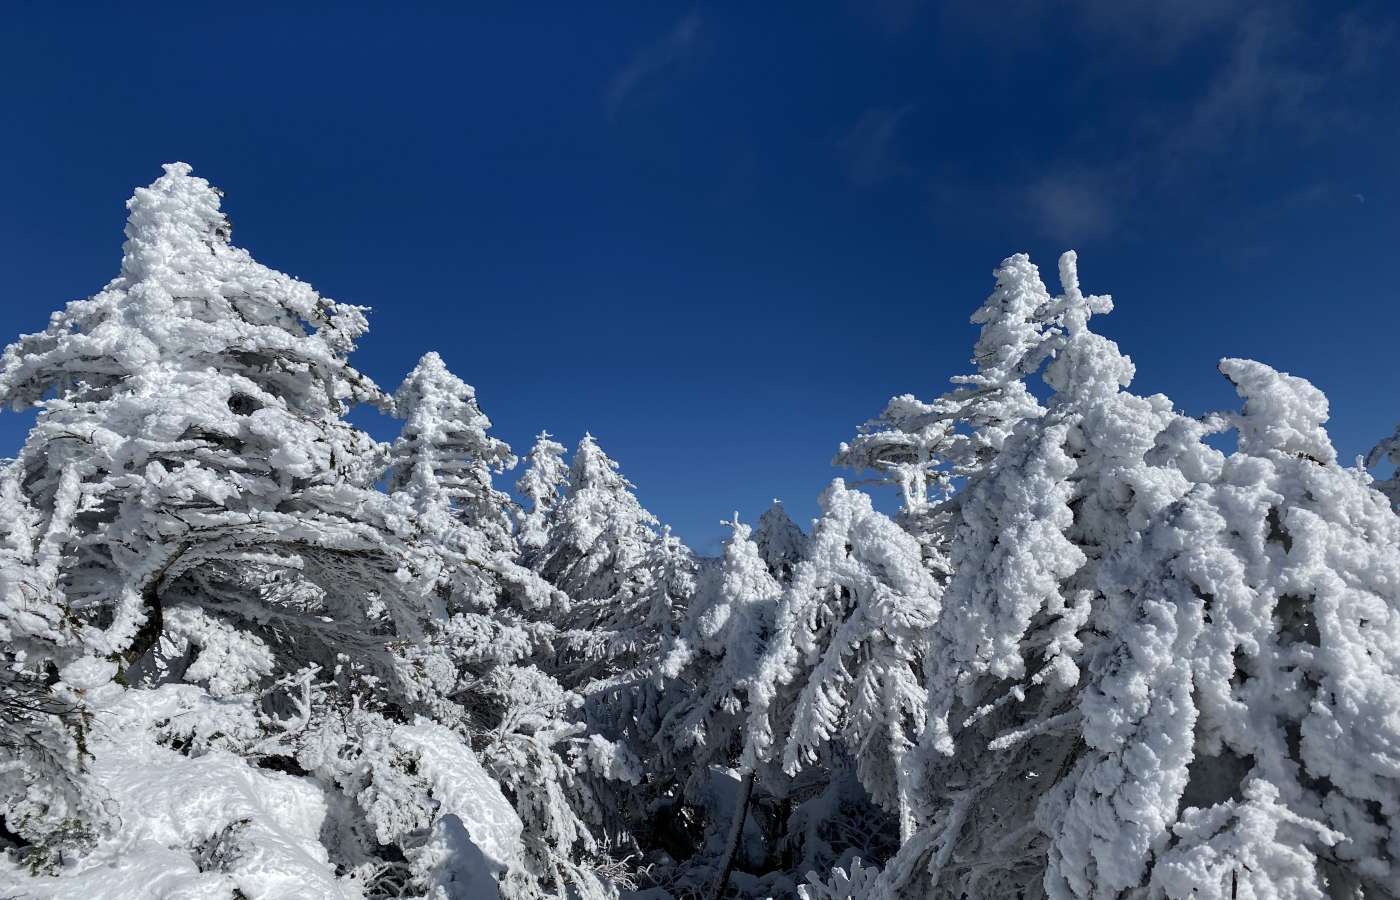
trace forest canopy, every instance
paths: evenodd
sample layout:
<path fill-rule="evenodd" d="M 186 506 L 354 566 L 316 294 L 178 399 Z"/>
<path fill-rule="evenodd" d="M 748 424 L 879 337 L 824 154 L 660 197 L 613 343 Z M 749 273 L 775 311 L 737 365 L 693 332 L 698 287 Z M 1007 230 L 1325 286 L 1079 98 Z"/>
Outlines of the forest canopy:
<path fill-rule="evenodd" d="M 820 492 L 819 516 L 802 528 L 777 503 L 752 525 L 734 518 L 719 558 L 699 557 L 640 503 L 621 466 L 589 435 L 571 451 L 544 431 L 522 458 L 497 436 L 472 387 L 429 348 L 396 390 L 384 390 L 350 363 L 369 326 L 365 309 L 332 300 L 233 246 L 219 191 L 180 162 L 131 197 L 120 273 L 99 292 L 55 311 L 46 330 L 18 337 L 0 357 L 0 403 L 38 416 L 20 451 L 0 471 L 0 895 L 29 897 L 628 898 L 1129 898 L 1298 900 L 1400 898 L 1400 479 L 1377 474 L 1400 461 L 1400 432 L 1348 467 L 1327 435 L 1328 399 L 1306 380 L 1246 359 L 1221 359 L 1218 370 L 1240 397 L 1235 409 L 1183 413 L 1165 396 L 1133 393 L 1133 361 L 1093 327 L 1114 301 L 1082 289 L 1076 253 L 1059 258 L 1057 294 L 1023 253 L 1004 259 L 980 308 L 971 365 L 938 397 L 897 396 L 834 451 L 846 474 Z M 371 405 L 402 423 L 397 439 L 381 443 L 346 419 L 355 405 Z M 866 489 L 894 487 L 899 510 L 887 516 Z"/>

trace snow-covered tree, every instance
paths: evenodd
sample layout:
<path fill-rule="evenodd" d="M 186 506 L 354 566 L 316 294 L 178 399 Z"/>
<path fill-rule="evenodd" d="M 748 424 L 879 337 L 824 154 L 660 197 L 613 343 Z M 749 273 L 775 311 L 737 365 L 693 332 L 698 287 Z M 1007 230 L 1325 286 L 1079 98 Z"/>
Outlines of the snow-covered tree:
<path fill-rule="evenodd" d="M 670 752 L 696 754 L 696 767 L 707 765 L 712 761 L 737 762 L 742 740 L 743 708 L 770 637 L 781 587 L 767 567 L 751 537 L 751 529 L 735 518 L 720 565 L 704 571 L 679 634 L 663 649 L 660 676 L 674 682 L 677 698 L 663 722 L 659 740 Z"/>
<path fill-rule="evenodd" d="M 565 446 L 551 439 L 549 432 L 541 431 L 526 460 L 526 469 L 516 483 L 516 491 L 529 502 L 519 515 L 518 542 L 523 553 L 527 556 L 543 547 L 547 541 L 551 509 L 560 498 L 568 482 L 568 466 L 563 460 Z"/>
<path fill-rule="evenodd" d="M 910 393 L 891 398 L 878 416 L 862 424 L 853 440 L 841 444 L 832 463 L 860 473 L 874 472 L 876 481 L 891 484 L 899 489 L 902 510 L 911 515 L 918 515 L 932 502 L 943 498 L 951 489 L 943 456 L 952 438 L 954 423 L 941 403 L 924 403 Z"/>
<path fill-rule="evenodd" d="M 1079 294 L 1074 259 L 1062 259 L 1064 333 L 1045 375 L 1054 392 L 1045 415 L 1021 422 L 991 467 L 964 490 L 944 612 L 933 633 L 926 822 L 882 874 L 879 896 L 1298 897 L 1385 895 L 1394 820 L 1381 796 L 1395 794 L 1384 747 L 1397 745 L 1392 723 L 1360 712 L 1397 687 L 1381 660 L 1394 656 L 1396 520 L 1362 473 L 1340 470 L 1322 427 L 1327 404 L 1312 387 L 1255 363 L 1227 360 L 1221 366 L 1246 399 L 1245 412 L 1197 421 L 1175 414 L 1163 397 L 1139 398 L 1125 392 L 1132 364 L 1084 326 L 1108 301 Z M 1239 430 L 1239 450 L 1226 459 L 1201 439 L 1228 424 Z"/>
<path fill-rule="evenodd" d="M 1053 340 L 1062 329 L 1057 304 L 1052 300 L 1035 267 L 1024 253 L 1005 259 L 994 273 L 996 288 L 970 320 L 981 326 L 973 357 L 976 373 L 952 378 L 957 387 L 928 404 L 909 394 L 893 397 L 879 416 L 862 425 L 854 439 L 841 445 L 833 462 L 859 473 L 875 472 L 878 479 L 898 485 L 901 493 L 901 517 L 915 532 L 921 529 L 915 523 L 952 491 L 955 479 L 969 477 L 990 461 L 1019 421 L 1042 411 L 1024 381 L 1052 353 Z"/>
<path fill-rule="evenodd" d="M 590 613 L 592 623 L 561 635 L 562 640 L 579 650 L 593 662 L 579 668 L 576 673 L 590 678 L 578 688 L 589 695 L 595 691 L 610 691 L 623 685 L 647 683 L 656 671 L 663 648 L 672 642 L 695 589 L 696 564 L 690 549 L 671 533 L 669 527 L 664 527 L 658 540 L 648 546 L 646 556 L 629 571 L 619 591 L 606 603 L 598 603 Z"/>
<path fill-rule="evenodd" d="M 0 824 L 7 824 L 3 836 L 12 841 L 41 840 L 42 865 L 66 851 L 78 849 L 90 838 L 90 826 L 66 827 L 61 823 L 100 820 L 102 812 L 82 778 L 90 719 L 81 703 L 72 703 L 51 688 L 55 652 L 72 640 L 61 606 L 50 601 L 60 576 L 62 548 L 72 516 L 71 508 L 45 522 L 24 496 L 17 466 L 7 463 L 0 467 L 0 759 Z"/>
<path fill-rule="evenodd" d="M 1383 462 L 1387 463 L 1392 467 L 1391 476 L 1377 483 L 1376 487 L 1389 497 L 1394 505 L 1400 508 L 1400 426 L 1396 432 L 1376 445 L 1367 456 L 1366 461 L 1367 467 L 1373 467 Z"/>
<path fill-rule="evenodd" d="M 345 360 L 365 326 L 363 311 L 322 298 L 307 285 L 266 268 L 232 245 L 216 191 L 175 163 L 152 185 L 132 197 L 121 274 L 101 292 L 54 315 L 48 328 L 8 347 L 0 364 L 0 399 L 13 406 L 40 405 L 40 417 L 11 469 L 28 520 L 11 541 L 18 569 L 7 576 L 3 615 L 16 641 L 28 644 L 22 666 L 66 670 L 85 659 L 115 659 L 112 675 L 130 684 L 196 680 L 215 693 L 249 691 L 279 670 L 353 649 L 387 686 L 399 685 L 386 637 L 416 635 L 422 600 L 414 592 L 412 552 L 390 531 L 363 521 L 385 510 L 370 488 L 377 475 L 378 446 L 340 417 L 350 402 L 381 400 L 374 386 Z M 21 830 L 47 827 L 32 815 L 19 824 Z"/>
<path fill-rule="evenodd" d="M 699 855 L 689 866 L 697 887 L 709 888 L 733 859 L 753 787 L 753 770 L 749 770 L 736 788 L 724 774 L 739 763 L 743 747 L 744 710 L 770 636 L 780 588 L 750 537 L 751 530 L 735 516 L 720 565 L 702 570 L 690 607 L 677 635 L 665 645 L 657 675 L 666 690 L 666 708 L 656 734 L 660 764 L 675 784 L 670 817 L 679 817 L 685 804 L 698 811 L 702 821 L 693 824 L 701 845 Z"/>
<path fill-rule="evenodd" d="M 1218 478 L 1198 486 L 1150 527 L 1140 542 L 1105 566 L 1106 603 L 1096 627 L 1108 638 L 1095 655 L 1079 708 L 1086 753 L 1038 813 L 1050 840 L 1046 888 L 1082 898 L 1145 888 L 1153 897 L 1395 897 L 1400 843 L 1400 724 L 1391 712 L 1400 689 L 1400 521 L 1361 471 L 1340 468 L 1325 429 L 1328 402 L 1316 387 L 1251 360 L 1226 359 L 1219 367 L 1245 401 L 1243 411 L 1224 416 L 1238 434 L 1238 450 L 1225 460 Z"/>
<path fill-rule="evenodd" d="M 797 564 L 805 557 L 807 537 L 800 528 L 788 515 L 780 500 L 775 499 L 769 509 L 762 514 L 753 533 L 753 539 L 759 549 L 759 553 L 775 578 L 784 583 L 790 581 Z"/>
<path fill-rule="evenodd" d="M 594 663 L 586 669 L 590 679 L 576 688 L 582 699 L 581 714 L 598 752 L 617 761 L 600 769 L 608 777 L 587 779 L 608 810 L 609 839 L 615 846 L 624 847 L 650 842 L 654 829 L 653 814 L 675 782 L 660 761 L 656 739 L 671 698 L 658 674 L 663 650 L 673 643 L 695 590 L 696 563 L 689 549 L 666 528 L 616 598 L 611 615 L 591 631 L 574 636 Z"/>
<path fill-rule="evenodd" d="M 404 421 L 401 434 L 392 447 L 387 489 L 409 494 L 421 519 L 443 511 L 484 534 L 492 548 L 513 549 L 511 500 L 492 486 L 492 476 L 513 467 L 517 460 L 506 443 L 487 434 L 491 422 L 478 406 L 473 388 L 451 373 L 437 352 L 426 352 L 393 396 L 395 410 Z"/>
<path fill-rule="evenodd" d="M 508 593 L 503 574 L 509 563 L 431 528 L 422 506 L 376 490 L 385 450 L 342 418 L 350 403 L 387 401 L 347 360 L 366 323 L 361 310 L 336 303 L 232 247 L 218 192 L 176 163 L 132 199 L 121 273 L 103 291 L 54 315 L 47 331 L 22 337 L 0 358 L 0 401 L 40 407 L 38 420 L 16 460 L 1 471 L 0 619 L 9 692 L 31 709 L 29 723 L 0 731 L 28 739 L 33 752 L 0 774 L 0 811 L 32 869 L 58 868 L 80 894 L 119 855 L 128 863 L 104 891 L 139 894 L 154 874 L 253 896 L 292 892 L 326 896 L 389 895 L 443 874 L 441 853 L 430 862 L 417 848 L 444 828 L 492 857 L 485 869 L 516 897 L 558 888 L 550 867 L 530 858 L 528 831 L 493 832 L 485 811 L 511 808 L 494 780 L 477 781 L 471 805 L 447 797 L 476 763 L 468 714 L 492 705 L 439 687 L 485 676 L 532 651 L 529 635 L 512 622 L 467 615 L 450 573 L 469 568 L 502 585 L 471 592 L 473 598 Z M 454 431 L 427 429 L 424 391 L 404 402 L 417 429 L 450 447 Z M 556 860 L 585 871 L 589 848 L 555 842 Z M 99 802 L 68 796 L 72 777 Z M 423 484 L 452 469 L 438 456 Z M 523 780 L 533 776 L 510 768 L 512 797 Z M 91 852 L 80 864 L 72 856 L 84 843 Z"/>
<path fill-rule="evenodd" d="M 617 463 L 608 457 L 590 434 L 581 440 L 571 460 L 567 490 L 551 511 L 548 541 L 535 558 L 534 568 L 571 597 L 584 611 L 613 596 L 621 587 L 624 575 L 640 562 L 656 539 L 657 519 L 640 505 L 634 493 L 634 486 L 621 474 Z M 586 625 L 586 616 L 576 621 Z"/>
<path fill-rule="evenodd" d="M 618 471 L 618 464 L 605 454 L 591 435 L 584 436 L 571 461 L 567 491 L 550 509 L 548 539 L 539 550 L 525 556 L 532 568 L 569 597 L 569 608 L 550 616 L 550 623 L 557 631 L 556 656 L 549 666 L 571 688 L 580 687 L 597 678 L 635 667 L 639 661 L 632 639 L 653 607 L 654 570 L 660 538 L 656 531 L 657 519 L 638 502 L 631 483 Z"/>
<path fill-rule="evenodd" d="M 1045 306 L 1049 337 L 1034 353 L 1039 359 L 1054 356 L 1044 375 L 1054 393 L 1044 414 L 1021 419 L 994 459 L 971 477 L 957 501 L 957 529 L 948 553 L 952 571 L 941 616 L 931 635 L 925 783 L 934 787 L 920 816 L 924 824 L 886 873 L 886 881 L 911 896 L 1003 895 L 1024 892 L 1044 876 L 1044 836 L 1030 824 L 1041 794 L 1082 752 L 1075 707 L 1085 656 L 1093 654 L 1103 600 L 1098 578 L 1103 560 L 1132 541 L 1160 511 L 1186 493 L 1196 478 L 1208 477 L 1213 453 L 1198 442 L 1204 427 L 1175 414 L 1165 397 L 1140 398 L 1125 391 L 1134 369 L 1113 343 L 1088 329 L 1090 315 L 1111 310 L 1109 298 L 1081 294 L 1074 253 L 1066 253 L 1059 266 L 1064 293 Z M 979 865 L 951 867 L 950 859 L 975 859 Z"/>
<path fill-rule="evenodd" d="M 1219 363 L 1244 406 L 1196 419 L 1129 390 L 1134 364 L 1089 323 L 1113 303 L 1081 292 L 1075 254 L 1062 256 L 1056 297 L 1024 254 L 1005 259 L 980 311 L 974 370 L 932 403 L 900 395 L 839 452 L 837 462 L 899 485 L 903 506 L 893 519 L 839 480 L 824 493 L 809 536 L 775 502 L 752 532 L 735 518 L 721 559 L 699 559 L 639 504 L 632 487 L 590 436 L 565 466 L 562 446 L 541 433 L 518 485 L 520 510 L 491 481 L 515 462 L 465 383 L 428 352 L 390 398 L 349 363 L 367 319 L 233 247 L 219 192 L 178 163 L 132 197 L 120 274 L 93 298 L 72 302 L 0 355 L 0 403 L 38 415 L 16 459 L 0 461 L 0 896 L 385 897 L 612 900 L 636 884 L 653 900 L 725 894 L 868 900 L 1011 898 L 1067 900 L 1400 900 L 1400 525 L 1394 484 L 1337 463 L 1324 395 L 1305 381 L 1247 359 Z M 345 419 L 359 403 L 377 404 L 405 422 L 393 446 L 380 445 Z M 1400 438 L 1374 448 L 1367 465 L 1400 462 Z M 1026 382 L 1039 373 L 1050 391 L 1042 406 Z"/>
<path fill-rule="evenodd" d="M 906 761 L 923 731 L 926 712 L 924 658 L 927 633 L 939 615 L 940 588 L 922 562 L 919 544 L 887 517 L 873 510 L 869 496 L 849 489 L 838 478 L 821 497 L 821 508 L 806 555 L 782 595 L 762 664 L 749 689 L 747 764 L 754 767 L 777 753 L 788 776 L 822 761 L 829 745 L 836 744 L 855 761 L 856 776 L 875 801 L 898 817 L 905 832 L 912 831 L 918 786 L 912 781 L 915 768 Z"/>

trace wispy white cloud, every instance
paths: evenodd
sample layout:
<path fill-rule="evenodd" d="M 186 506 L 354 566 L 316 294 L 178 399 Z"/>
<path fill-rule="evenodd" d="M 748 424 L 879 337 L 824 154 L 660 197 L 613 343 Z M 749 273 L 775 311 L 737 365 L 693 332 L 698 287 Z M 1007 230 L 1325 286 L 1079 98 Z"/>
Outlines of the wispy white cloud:
<path fill-rule="evenodd" d="M 1032 183 L 1026 191 L 1025 201 L 1040 230 L 1048 237 L 1063 243 L 1071 243 L 1098 238 L 1109 232 L 1116 224 L 1112 186 L 1104 178 L 1084 173 L 1060 173 L 1043 177 Z"/>
<path fill-rule="evenodd" d="M 837 153 L 845 165 L 850 182 L 860 187 L 872 187 L 902 176 L 913 174 L 913 170 L 900 155 L 897 144 L 901 124 L 914 108 L 913 104 L 896 108 L 874 107 L 866 110 L 850 130 L 836 144 Z"/>
<path fill-rule="evenodd" d="M 1199 93 L 1173 110 L 1156 109 L 1128 127 L 1132 150 L 1091 167 L 1082 154 L 1050 161 L 1029 182 L 1022 199 L 1041 232 L 1063 240 L 1084 240 L 1103 235 L 1131 216 L 1128 209 L 1150 194 L 1213 172 L 1222 158 L 1266 153 L 1265 142 L 1285 139 L 1306 142 L 1345 126 L 1346 110 L 1328 102 L 1343 79 L 1363 71 L 1390 40 L 1389 32 L 1367 26 L 1351 17 L 1337 19 L 1321 30 L 1306 27 L 1290 5 L 1230 0 L 1223 17 L 1214 5 L 1193 0 L 1179 4 L 1078 0 L 1077 9 L 1101 32 L 1115 35 L 1125 53 L 1137 46 L 1144 55 L 1174 53 L 1196 38 L 1207 34 L 1227 48 L 1222 60 Z"/>
<path fill-rule="evenodd" d="M 629 99 L 647 84 L 677 65 L 689 55 L 697 42 L 701 27 L 701 19 L 697 13 L 692 12 L 684 17 L 663 37 L 644 48 L 621 70 L 613 78 L 606 93 L 606 107 L 610 118 L 616 118 Z"/>

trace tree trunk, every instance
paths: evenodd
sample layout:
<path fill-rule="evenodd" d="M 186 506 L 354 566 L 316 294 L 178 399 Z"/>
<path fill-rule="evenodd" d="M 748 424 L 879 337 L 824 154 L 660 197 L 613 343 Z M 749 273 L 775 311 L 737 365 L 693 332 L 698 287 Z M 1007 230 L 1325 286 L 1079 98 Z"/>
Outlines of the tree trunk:
<path fill-rule="evenodd" d="M 720 872 L 711 891 L 709 900 L 722 900 L 726 890 L 741 839 L 754 784 L 754 771 L 750 768 L 745 774 L 741 783 L 734 816 L 722 860 Z"/>
<path fill-rule="evenodd" d="M 179 546 L 160 568 L 142 587 L 141 594 L 146 614 L 146 618 L 135 635 L 129 647 L 121 654 L 128 666 L 132 665 L 157 643 L 163 631 L 163 608 L 159 594 L 160 584 L 169 570 L 193 546 L 188 541 Z"/>

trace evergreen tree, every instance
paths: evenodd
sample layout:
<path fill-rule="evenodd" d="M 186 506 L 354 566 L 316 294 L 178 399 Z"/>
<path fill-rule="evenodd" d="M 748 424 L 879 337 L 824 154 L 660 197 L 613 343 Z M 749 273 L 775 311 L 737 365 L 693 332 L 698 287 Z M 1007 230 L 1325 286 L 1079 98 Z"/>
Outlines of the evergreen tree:
<path fill-rule="evenodd" d="M 160 872 L 194 872 L 215 893 L 387 896 L 446 877 L 441 849 L 425 853 L 433 835 L 471 848 L 482 872 L 514 898 L 537 897 L 572 885 L 584 897 L 607 897 L 613 890 L 590 870 L 596 844 L 536 836 L 589 804 L 583 793 L 561 794 L 523 826 L 497 782 L 517 801 L 571 779 L 584 757 L 567 745 L 579 726 L 520 725 L 516 710 L 540 693 L 512 688 L 506 676 L 534 649 L 525 627 L 470 611 L 509 591 L 501 573 L 509 562 L 435 526 L 430 496 L 454 504 L 482 496 L 441 451 L 457 449 L 458 431 L 433 417 L 457 415 L 485 428 L 450 377 L 428 362 L 401 396 L 416 438 L 401 442 L 400 464 L 427 447 L 411 490 L 392 498 L 376 490 L 385 451 L 342 418 L 350 402 L 388 402 L 346 359 L 366 325 L 362 310 L 335 303 L 232 246 L 217 191 L 178 164 L 132 198 L 121 274 L 94 298 L 68 304 L 42 333 L 21 337 L 0 360 L 0 400 L 42 408 L 21 454 L 1 472 L 0 615 L 7 677 L 0 695 L 23 703 L 31 720 L 0 732 L 26 741 L 26 763 L 0 774 L 0 811 L 34 871 L 59 870 L 77 892 L 139 892 Z M 566 761 L 552 769 L 521 767 L 504 747 L 525 737 Z M 497 740 L 486 750 L 489 778 L 470 744 L 486 728 Z M 100 888 L 95 885 L 115 853 L 134 861 Z M 478 586 L 465 594 L 453 588 L 468 569 Z"/>
<path fill-rule="evenodd" d="M 575 688 L 601 677 L 637 666 L 640 657 L 631 638 L 647 616 L 651 604 L 652 574 L 647 565 L 658 547 L 657 520 L 636 500 L 632 485 L 590 435 L 583 438 L 572 459 L 566 494 L 551 508 L 548 540 L 530 559 L 535 570 L 569 597 L 570 607 L 550 616 L 550 625 L 557 630 L 557 653 L 550 666 L 568 688 Z"/>
<path fill-rule="evenodd" d="M 679 634 L 664 647 L 658 674 L 665 688 L 666 708 L 656 735 L 661 771 L 675 773 L 680 783 L 672 798 L 671 817 L 680 818 L 682 803 L 699 812 L 699 820 L 688 828 L 699 849 L 683 869 L 680 883 L 697 890 L 719 891 L 728 879 L 746 823 L 754 779 L 752 767 L 742 775 L 737 786 L 723 774 L 741 761 L 744 713 L 771 632 L 780 586 L 770 573 L 750 535 L 749 527 L 739 522 L 736 514 L 720 565 L 703 570 Z"/>
<path fill-rule="evenodd" d="M 773 576 L 783 583 L 790 581 L 797 565 L 805 556 L 808 538 L 787 514 L 780 500 L 775 499 L 769 509 L 761 515 L 752 537 L 759 549 L 759 553 Z"/>
<path fill-rule="evenodd" d="M 1064 293 L 1049 303 L 1051 338 L 1034 355 L 1053 358 L 1044 375 L 1054 393 L 1044 414 L 1020 421 L 992 463 L 970 479 L 957 502 L 958 526 L 948 555 L 952 570 L 941 618 L 931 634 L 926 784 L 940 787 L 927 797 L 921 832 L 905 844 L 884 880 L 911 896 L 1017 893 L 1042 880 L 1044 836 L 1027 825 L 1036 809 L 1040 784 L 1048 786 L 1083 753 L 1074 708 L 1085 656 L 1092 653 L 1097 611 L 1104 605 L 1097 577 L 1104 558 L 1132 541 L 1151 518 L 1190 489 L 1192 475 L 1208 474 L 1210 459 L 1197 444 L 1201 431 L 1174 414 L 1165 397 L 1141 398 L 1124 391 L 1134 369 L 1112 342 L 1088 330 L 1089 317 L 1112 309 L 1109 298 L 1081 294 L 1074 253 L 1066 253 L 1059 266 Z M 947 872 L 949 859 L 980 858 L 983 864 Z"/>
<path fill-rule="evenodd" d="M 593 764 L 585 778 L 604 808 L 608 839 L 613 846 L 630 854 L 651 850 L 663 839 L 657 823 L 658 809 L 672 805 L 677 779 L 661 759 L 657 739 L 671 698 L 665 682 L 658 677 L 662 651 L 673 643 L 695 590 L 696 563 L 689 549 L 666 528 L 615 604 L 613 616 L 585 638 L 591 645 L 589 656 L 599 662 L 591 668 L 591 680 L 576 689 L 582 697 L 581 717 L 586 724 Z"/>
<path fill-rule="evenodd" d="M 1400 426 L 1394 434 L 1378 443 L 1367 455 L 1366 462 L 1367 467 L 1373 467 L 1383 462 L 1389 463 L 1392 467 L 1391 476 L 1377 483 L 1377 488 L 1390 498 L 1393 505 L 1400 507 Z"/>
<path fill-rule="evenodd" d="M 528 508 L 521 511 L 519 518 L 518 540 L 522 551 L 527 557 L 546 545 L 551 512 L 568 483 L 568 467 L 562 459 L 566 447 L 552 439 L 548 431 L 541 431 L 526 460 L 526 469 L 516 483 L 517 492 L 528 501 Z"/>
<path fill-rule="evenodd" d="M 232 245 L 216 191 L 179 163 L 132 199 L 121 274 L 101 292 L 54 315 L 48 329 L 9 346 L 0 365 L 0 398 L 11 404 L 42 404 L 42 412 L 11 471 L 30 521 L 11 544 L 24 561 L 2 612 L 21 640 L 39 645 L 22 663 L 59 670 L 54 695 L 73 697 L 103 723 L 102 738 L 88 741 L 98 790 L 120 797 L 130 781 L 103 779 L 104 764 L 138 751 L 141 739 L 180 741 L 188 754 L 235 748 L 254 754 L 260 735 L 285 730 L 296 701 L 279 687 L 306 672 L 331 672 L 341 657 L 355 657 L 360 686 L 374 683 L 377 701 L 408 704 L 415 690 L 398 663 L 392 641 L 418 638 L 432 601 L 422 591 L 423 556 L 391 527 L 395 517 L 383 496 L 373 491 L 380 448 L 341 418 L 349 402 L 383 400 L 374 385 L 348 365 L 347 356 L 366 324 L 362 311 L 322 298 L 307 285 L 266 268 Z M 52 819 L 6 806 L 6 817 L 32 840 L 41 840 Z M 161 700 L 142 700 L 121 686 L 153 688 L 199 715 L 160 718 Z M 142 709 L 125 732 L 109 725 Z M 308 877 L 329 878 L 326 871 L 302 868 Z M 118 799 L 116 815 L 131 814 Z"/>
<path fill-rule="evenodd" d="M 1216 479 L 1200 485 L 1153 523 L 1143 538 L 1104 569 L 1107 601 L 1096 628 L 1109 637 L 1095 655 L 1079 707 L 1087 752 L 1038 813 L 1050 840 L 1046 889 L 1086 897 L 1142 888 L 1158 897 L 1394 897 L 1400 836 L 1400 725 L 1388 712 L 1400 687 L 1396 574 L 1400 572 L 1400 523 L 1361 471 L 1340 468 L 1325 429 L 1328 401 L 1314 386 L 1253 361 L 1226 358 L 1219 367 L 1245 401 L 1243 411 L 1222 417 L 1238 432 L 1238 450 L 1225 460 Z"/>
<path fill-rule="evenodd" d="M 913 767 L 907 760 L 924 729 L 926 705 L 924 664 L 925 636 L 938 616 L 940 588 L 923 565 L 919 545 L 888 518 L 874 511 L 868 495 L 847 489 L 838 478 L 821 497 L 821 509 L 806 557 L 783 592 L 762 664 L 748 691 L 749 717 L 746 760 L 752 767 L 779 753 L 783 772 L 792 777 L 804 766 L 821 764 L 833 743 L 855 760 L 855 773 L 874 801 L 898 817 L 904 833 L 912 831 L 918 786 L 913 783 Z"/>
<path fill-rule="evenodd" d="M 674 682 L 675 701 L 664 718 L 659 738 L 668 755 L 689 754 L 691 771 L 699 771 L 714 761 L 729 764 L 737 761 L 742 747 L 742 710 L 767 645 L 781 588 L 768 569 L 750 535 L 752 530 L 735 517 L 720 565 L 704 571 L 679 634 L 664 648 L 660 670 L 661 676 Z"/>
<path fill-rule="evenodd" d="M 424 355 L 394 395 L 394 407 L 405 424 L 392 449 L 387 488 L 408 493 L 421 518 L 428 518 L 441 511 L 482 532 L 492 548 L 513 550 L 511 500 L 492 486 L 492 475 L 514 467 L 516 460 L 506 443 L 487 434 L 491 423 L 476 403 L 475 390 L 451 373 L 435 351 Z"/>
<path fill-rule="evenodd" d="M 932 403 L 900 395 L 840 450 L 836 461 L 900 487 L 902 508 L 892 520 L 839 479 L 825 493 L 809 536 L 774 502 L 753 533 L 735 517 L 720 560 L 698 559 L 650 514 L 591 436 L 565 467 L 562 446 L 541 432 L 518 484 L 523 510 L 491 483 L 515 462 L 465 383 L 428 352 L 390 398 L 349 364 L 366 317 L 234 248 L 218 192 L 180 163 L 131 199 L 120 275 L 0 355 L 0 403 L 39 414 L 16 459 L 0 461 L 0 895 L 396 897 L 611 900 L 635 885 L 650 897 L 793 896 L 855 900 L 1016 898 L 1183 900 L 1400 900 L 1400 530 L 1395 484 L 1340 465 L 1326 430 L 1327 399 L 1308 382 L 1245 359 L 1219 363 L 1244 406 L 1196 419 L 1129 390 L 1134 364 L 1089 324 L 1113 303 L 1081 292 L 1075 254 L 1060 258 L 1061 294 L 1052 297 L 1026 255 L 1006 258 L 980 311 L 974 370 Z M 393 446 L 380 445 L 345 419 L 362 402 L 404 419 Z M 1394 437 L 1371 451 L 1369 466 L 1400 457 Z M 1026 382 L 1039 373 L 1050 390 L 1042 407 Z"/>
<path fill-rule="evenodd" d="M 1055 337 L 1063 331 L 1058 304 L 1051 298 L 1036 268 L 1023 253 L 1005 259 L 995 272 L 996 288 L 970 320 L 981 326 L 974 352 L 975 374 L 952 378 L 957 387 L 929 404 L 907 394 L 892 398 L 879 416 L 861 426 L 852 442 L 842 444 L 833 462 L 860 473 L 870 471 L 899 487 L 901 494 L 901 520 L 917 534 L 926 533 L 932 525 L 923 521 L 952 491 L 955 479 L 970 477 L 990 462 L 1019 421 L 1043 412 L 1024 382 L 1053 351 Z"/>
<path fill-rule="evenodd" d="M 590 434 L 581 439 L 571 462 L 567 489 L 562 499 L 555 505 L 551 514 L 548 540 L 533 566 L 581 607 L 578 621 L 583 624 L 599 602 L 617 593 L 626 574 L 642 560 L 655 540 L 657 520 L 641 506 L 633 493 L 634 487 L 619 471 L 618 464 L 606 455 Z"/>

